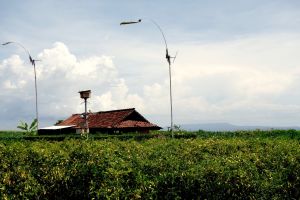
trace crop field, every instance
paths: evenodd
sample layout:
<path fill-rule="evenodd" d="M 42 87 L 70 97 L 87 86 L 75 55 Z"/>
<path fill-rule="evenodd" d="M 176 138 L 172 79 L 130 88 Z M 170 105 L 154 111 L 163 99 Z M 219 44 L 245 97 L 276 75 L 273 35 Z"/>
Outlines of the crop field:
<path fill-rule="evenodd" d="M 300 133 L 294 130 L 280 131 L 257 131 L 223 132 L 216 133 L 200 131 L 196 132 L 184 132 L 176 133 L 174 138 L 170 138 L 168 134 L 162 134 L 154 133 L 152 138 L 148 136 L 144 139 L 131 137 L 108 137 L 85 139 L 68 138 L 62 141 L 49 141 L 44 138 L 37 140 L 26 140 L 19 136 L 11 140 L 0 138 L 0 199 L 300 199 Z"/>

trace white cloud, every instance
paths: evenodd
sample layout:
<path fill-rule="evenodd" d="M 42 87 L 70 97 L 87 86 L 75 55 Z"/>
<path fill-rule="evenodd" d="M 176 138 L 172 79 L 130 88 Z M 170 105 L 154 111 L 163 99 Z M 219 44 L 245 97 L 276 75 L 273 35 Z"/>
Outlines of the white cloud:
<path fill-rule="evenodd" d="M 174 48 L 181 49 L 175 63 L 172 67 L 173 83 L 173 98 L 174 120 L 175 124 L 217 121 L 241 124 L 278 125 L 300 125 L 297 120 L 300 116 L 300 95 L 297 91 L 300 86 L 300 63 L 297 53 L 300 49 L 300 37 L 293 35 L 264 35 L 247 37 L 225 42 L 201 44 L 194 43 L 182 44 Z M 97 55 L 81 57 L 73 55 L 65 44 L 58 42 L 50 48 L 43 50 L 37 57 L 43 61 L 37 63 L 40 116 L 54 121 L 74 113 L 82 112 L 84 107 L 79 97 L 78 90 L 92 89 L 92 97 L 89 101 L 88 107 L 93 111 L 135 107 L 150 120 L 163 126 L 169 123 L 170 114 L 169 81 L 167 67 L 162 69 L 161 65 L 167 66 L 165 62 L 151 68 L 147 68 L 145 73 L 141 73 L 145 77 L 128 77 L 124 72 L 132 70 L 129 65 L 132 60 L 125 62 L 126 70 L 120 62 L 117 67 L 111 56 Z M 2 96 L 15 97 L 14 102 L 5 101 L 0 107 L 6 113 L 13 113 L 16 121 L 24 117 L 34 117 L 34 92 L 32 67 L 27 60 L 23 60 L 14 55 L 0 62 L 0 86 L 2 90 Z M 151 65 L 152 60 L 143 59 L 143 55 L 150 54 L 156 48 L 146 49 L 141 48 L 139 52 L 134 52 L 140 64 Z M 26 105 L 28 107 L 16 110 L 16 104 Z M 127 52 L 133 52 L 135 47 L 129 48 Z M 159 72 L 163 74 L 159 78 L 155 75 Z M 144 69 L 142 65 L 139 70 L 143 72 Z M 133 92 L 132 88 L 141 88 Z M 121 50 L 116 50 L 117 54 Z M 149 84 L 149 80 L 154 81 Z"/>
<path fill-rule="evenodd" d="M 27 100 L 29 97 L 23 90 L 28 84 L 29 77 L 33 75 L 33 68 L 26 66 L 24 66 L 24 63 L 19 56 L 15 55 L 13 55 L 8 58 L 3 60 L 0 64 L 0 88 L 2 92 L 2 96 L 4 96 L 9 99 L 12 97 L 16 97 L 17 96 L 22 97 L 22 98 Z M 2 105 L 5 106 L 7 105 Z"/>
<path fill-rule="evenodd" d="M 125 80 L 118 76 L 118 71 L 110 57 L 106 56 L 93 56 L 85 58 L 78 58 L 70 52 L 66 45 L 60 42 L 56 42 L 52 48 L 46 49 L 41 52 L 37 57 L 43 62 L 38 62 L 36 66 L 37 70 L 38 91 L 40 118 L 43 123 L 43 118 L 59 119 L 70 115 L 73 113 L 83 112 L 83 108 L 82 101 L 79 97 L 78 91 L 88 89 L 92 89 L 92 97 L 89 101 L 89 109 L 96 111 L 129 107 L 143 108 L 143 100 L 136 94 L 130 94 L 127 86 Z M 17 96 L 20 101 L 15 103 L 21 104 L 29 107 L 23 111 L 29 113 L 21 113 L 14 109 L 15 104 L 9 103 L 0 105 L 3 107 L 8 107 L 7 112 L 15 112 L 15 119 L 19 120 L 29 115 L 34 118 L 34 101 L 33 73 L 32 68 L 29 64 L 23 61 L 17 56 L 12 56 L 3 61 L 0 67 L 0 71 L 2 75 L 0 81 L 4 95 L 10 96 L 12 92 Z M 23 93 L 30 97 L 25 103 L 22 99 Z M 117 87 L 111 87 L 113 85 Z"/>
<path fill-rule="evenodd" d="M 119 82 L 117 86 L 112 88 L 108 91 L 105 93 L 101 95 L 96 97 L 97 98 L 94 105 L 93 106 L 95 107 L 100 105 L 104 110 L 114 109 L 125 108 L 131 108 L 135 107 L 139 110 L 144 110 L 144 100 L 137 94 L 130 94 L 127 86 L 125 83 L 124 79 L 119 79 Z"/>
<path fill-rule="evenodd" d="M 240 124 L 283 125 L 287 125 L 298 124 L 299 113 L 291 111 L 300 106 L 292 93 L 299 93 L 294 89 L 295 85 L 299 84 L 299 68 L 300 64 L 297 53 L 300 49 L 299 37 L 288 34 L 284 36 L 280 35 L 261 36 L 248 38 L 242 38 L 235 41 L 202 45 L 193 44 L 183 45 L 178 49 L 181 49 L 177 62 L 174 67 L 174 99 L 175 105 L 176 121 L 189 123 L 194 122 L 220 121 L 231 122 Z"/>
<path fill-rule="evenodd" d="M 300 62 L 296 53 L 300 51 L 300 41 L 298 36 L 288 34 L 284 35 L 263 35 L 252 37 L 242 38 L 232 41 L 204 44 L 188 44 L 180 45 L 179 49 L 181 49 L 175 64 L 172 68 L 173 72 L 173 97 L 175 122 L 180 123 L 195 123 L 213 121 L 232 122 L 240 124 L 260 124 L 264 125 L 268 124 L 283 125 L 300 124 L 296 121 L 300 116 L 297 112 L 292 112 L 292 110 L 300 107 L 295 100 L 289 100 L 289 95 L 298 92 L 293 89 L 299 84 L 299 72 Z M 153 113 L 159 113 L 158 110 L 166 114 L 166 118 L 169 111 L 168 86 L 168 77 L 164 82 L 151 85 L 145 86 L 146 108 L 152 108 L 148 112 Z M 281 119 L 280 116 L 286 116 Z"/>
<path fill-rule="evenodd" d="M 61 115 L 68 115 L 73 112 L 81 112 L 83 107 L 83 106 L 78 103 L 81 101 L 76 93 L 80 90 L 88 89 L 92 89 L 92 97 L 89 101 L 91 102 L 90 109 L 93 111 L 98 111 L 102 110 L 123 108 L 127 106 L 136 107 L 142 107 L 142 100 L 137 94 L 130 94 L 127 86 L 125 80 L 118 76 L 118 69 L 115 67 L 111 58 L 107 56 L 96 56 L 80 59 L 77 58 L 69 52 L 68 48 L 62 43 L 55 43 L 53 48 L 45 50 L 39 55 L 39 58 L 44 61 L 40 67 L 41 73 L 40 82 L 46 83 L 52 93 L 51 95 L 56 105 L 65 105 L 63 110 L 62 108 L 60 112 Z M 56 55 L 58 55 L 58 64 L 55 63 Z M 42 91 L 47 91 L 46 86 Z M 112 84 L 118 87 L 111 87 Z M 62 50 L 62 54 L 58 53 Z"/>

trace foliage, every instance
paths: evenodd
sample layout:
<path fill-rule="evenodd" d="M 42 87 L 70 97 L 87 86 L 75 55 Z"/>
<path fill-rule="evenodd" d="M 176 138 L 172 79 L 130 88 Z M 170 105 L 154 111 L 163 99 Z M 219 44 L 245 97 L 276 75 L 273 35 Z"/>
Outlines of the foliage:
<path fill-rule="evenodd" d="M 195 139 L 173 139 L 166 137 L 162 137 L 139 141 L 131 140 L 124 141 L 115 139 L 94 140 L 71 139 L 58 142 L 38 141 L 0 141 L 0 199 L 300 199 L 300 140 L 288 137 L 271 137 L 276 134 L 272 132 L 271 136 L 257 138 L 255 133 L 251 136 L 227 137 L 199 137 Z"/>
<path fill-rule="evenodd" d="M 271 130 L 265 131 L 261 130 L 249 131 L 222 132 L 212 132 L 200 130 L 195 132 L 183 131 L 182 130 L 173 133 L 175 139 L 185 138 L 186 139 L 204 138 L 225 139 L 234 138 L 249 139 L 253 138 L 258 139 L 264 139 L 268 138 L 279 139 L 291 139 L 300 140 L 300 131 L 294 130 Z M 153 138 L 171 138 L 172 136 L 169 131 L 154 131 L 150 133 L 130 133 L 108 134 L 99 133 L 93 134 L 89 134 L 89 140 L 104 140 L 108 139 L 129 140 L 133 140 L 140 141 L 147 140 Z M 75 133 L 71 134 L 60 134 L 26 136 L 22 136 L 23 132 L 19 131 L 0 131 L 0 140 L 18 140 L 22 139 L 34 141 L 40 140 L 57 141 L 62 141 L 66 139 L 83 139 L 80 135 Z"/>
<path fill-rule="evenodd" d="M 57 122 L 53 125 L 57 125 L 64 121 L 65 120 L 57 120 Z"/>
<path fill-rule="evenodd" d="M 250 131 L 231 131 L 217 132 L 213 132 L 198 130 L 200 131 L 196 132 L 198 138 L 246 138 L 244 139 L 253 138 L 262 138 L 260 139 L 267 138 L 277 138 L 296 139 L 300 139 L 300 131 L 294 130 L 295 129 L 285 130 L 262 130 L 256 129 L 258 130 Z"/>
<path fill-rule="evenodd" d="M 21 131 L 0 131 L 0 137 L 1 139 L 6 138 L 19 138 L 23 137 L 23 132 Z"/>
<path fill-rule="evenodd" d="M 173 127 L 173 131 L 183 131 L 185 130 L 181 129 L 181 126 L 176 124 L 174 124 Z"/>
<path fill-rule="evenodd" d="M 36 135 L 37 133 L 37 126 L 38 122 L 37 119 L 34 119 L 30 125 L 25 122 L 21 121 L 19 125 L 16 127 L 19 129 L 25 131 L 25 135 Z"/>

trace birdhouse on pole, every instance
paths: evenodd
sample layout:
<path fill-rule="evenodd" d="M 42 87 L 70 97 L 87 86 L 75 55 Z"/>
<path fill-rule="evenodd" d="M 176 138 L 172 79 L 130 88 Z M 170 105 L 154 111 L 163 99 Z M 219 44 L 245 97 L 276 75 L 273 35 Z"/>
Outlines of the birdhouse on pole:
<path fill-rule="evenodd" d="M 79 91 L 80 95 L 80 98 L 84 99 L 85 106 L 84 119 L 84 126 L 82 130 L 83 135 L 84 134 L 87 134 L 88 137 L 89 130 L 88 126 L 87 113 L 87 99 L 90 98 L 91 92 L 91 90 L 86 90 L 84 91 Z"/>
<path fill-rule="evenodd" d="M 80 95 L 80 98 L 85 99 L 86 99 L 90 98 L 91 92 L 91 90 L 86 90 L 84 91 L 79 91 Z"/>

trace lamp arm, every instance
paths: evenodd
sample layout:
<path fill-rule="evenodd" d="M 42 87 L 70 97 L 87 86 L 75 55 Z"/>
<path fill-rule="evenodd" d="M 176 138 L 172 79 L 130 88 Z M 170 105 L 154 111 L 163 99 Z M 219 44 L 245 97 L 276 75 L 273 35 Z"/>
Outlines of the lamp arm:
<path fill-rule="evenodd" d="M 23 47 L 23 50 L 27 53 L 30 58 L 31 56 L 29 52 L 22 44 L 18 42 L 11 41 L 9 42 L 8 42 L 2 45 L 5 45 L 13 43 L 21 47 L 22 49 Z"/>
<path fill-rule="evenodd" d="M 161 28 L 158 24 L 158 22 L 157 24 L 154 20 L 150 19 L 148 20 L 151 21 L 159 30 L 163 37 L 164 42 L 166 47 L 166 50 L 168 50 L 168 46 L 167 43 L 166 38 Z"/>

